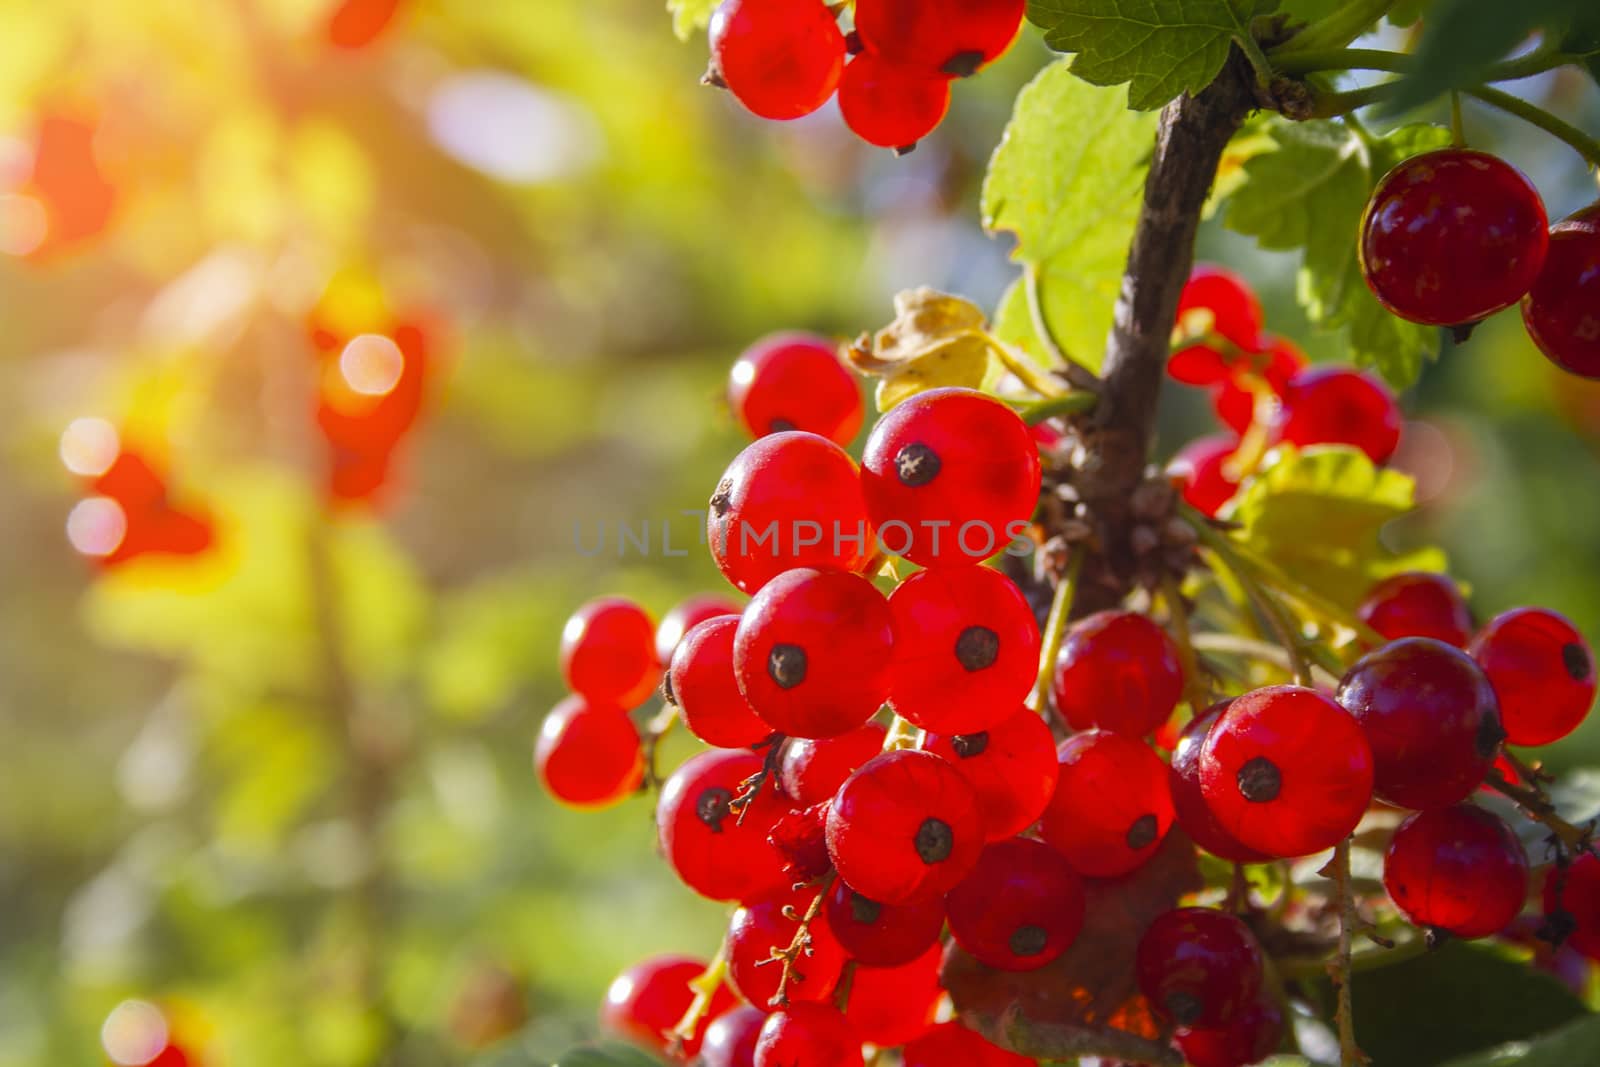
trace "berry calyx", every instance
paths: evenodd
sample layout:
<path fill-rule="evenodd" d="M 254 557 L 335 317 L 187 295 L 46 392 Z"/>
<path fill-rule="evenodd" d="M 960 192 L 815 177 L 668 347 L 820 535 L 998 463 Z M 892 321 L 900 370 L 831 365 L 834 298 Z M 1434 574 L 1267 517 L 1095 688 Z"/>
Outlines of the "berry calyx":
<path fill-rule="evenodd" d="M 893 62 L 873 52 L 864 52 L 849 60 L 840 82 L 838 93 L 840 111 L 847 126 L 868 143 L 904 154 L 935 129 L 948 111 L 951 93 L 949 80 L 943 76 Z"/>
<path fill-rule="evenodd" d="M 1017 36 L 1024 13 L 1024 0 L 857 0 L 854 24 L 868 52 L 927 73 L 959 78 L 969 76 L 999 57 Z"/>
<path fill-rule="evenodd" d="M 807 807 L 829 801 L 844 782 L 855 770 L 882 751 L 887 730 L 878 722 L 868 722 L 863 726 L 836 737 L 825 739 L 790 738 L 785 743 L 779 766 L 778 782 L 781 791 L 796 804 Z"/>
<path fill-rule="evenodd" d="M 1548 744 L 1569 735 L 1586 718 L 1595 700 L 1596 684 L 1594 658 L 1588 644 L 1569 620 L 1556 612 L 1535 608 L 1518 608 L 1495 617 L 1480 632 L 1471 646 L 1471 655 L 1483 669 L 1493 687 L 1499 703 L 1502 724 L 1509 744 L 1531 746 Z"/>
<path fill-rule="evenodd" d="M 1162 628 L 1140 613 L 1108 610 L 1074 623 L 1064 640 L 1055 671 L 1053 689 L 1056 706 L 1075 730 L 1099 728 L 1131 736 L 1149 734 L 1168 719 L 1182 693 L 1183 677 L 1176 646 Z"/>
<path fill-rule="evenodd" d="M 1227 1025 L 1214 1029 L 1179 1029 L 1174 1041 L 1191 1067 L 1247 1067 L 1261 1062 L 1277 1051 L 1283 1039 L 1286 1023 L 1282 1007 L 1263 990 L 1254 1001 L 1239 1011 Z"/>
<path fill-rule="evenodd" d="M 623 597 L 602 597 L 584 604 L 564 624 L 561 647 L 561 668 L 569 689 L 592 700 L 617 704 L 626 709 L 636 707 L 647 699 L 661 680 L 662 666 L 656 655 L 654 622 L 640 606 Z"/>
<path fill-rule="evenodd" d="M 1255 863 L 1267 861 L 1272 858 L 1237 841 L 1216 818 L 1203 796 L 1200 783 L 1200 755 L 1205 738 L 1231 702 L 1225 701 L 1211 707 L 1184 726 L 1173 749 L 1168 773 L 1176 820 L 1197 846 L 1218 857 L 1236 863 Z"/>
<path fill-rule="evenodd" d="M 1395 905 L 1415 925 L 1469 939 L 1490 936 L 1506 928 L 1518 916 L 1527 894 L 1527 864 L 1522 845 L 1510 827 L 1494 814 L 1467 803 L 1414 814 L 1399 825 L 1384 856 L 1383 883 Z"/>
<path fill-rule="evenodd" d="M 796 119 L 817 110 L 833 95 L 843 70 L 845 59 L 845 40 L 834 15 L 822 0 L 724 0 L 712 16 L 708 32 L 713 73 L 747 109 L 760 117 L 777 120 Z"/>
<path fill-rule="evenodd" d="M 765 336 L 744 350 L 731 369 L 728 390 L 729 405 L 749 435 L 757 438 L 771 433 L 797 430 L 818 434 L 842 446 L 850 444 L 862 425 L 864 407 L 858 382 L 838 358 L 836 346 L 823 337 L 808 333 L 784 332 Z"/>
<path fill-rule="evenodd" d="M 1195 439 L 1183 447 L 1168 464 L 1167 472 L 1179 486 L 1184 500 L 1205 515 L 1215 517 L 1238 491 L 1239 482 L 1230 475 L 1228 465 L 1239 445 L 1238 439 L 1223 435 L 1213 435 Z"/>
<path fill-rule="evenodd" d="M 784 996 L 790 1002 L 825 1000 L 832 994 L 845 962 L 845 952 L 831 932 L 826 916 L 818 913 L 807 924 L 808 950 L 794 961 L 787 983 L 783 981 L 783 967 L 772 959 L 773 950 L 789 949 L 818 891 L 815 887 L 802 887 L 737 909 L 730 922 L 726 942 L 729 981 L 735 990 L 750 1004 L 765 1009 L 777 1006 L 774 1002 L 782 983 Z"/>
<path fill-rule="evenodd" d="M 1547 874 L 1543 892 L 1543 904 L 1547 919 L 1546 925 L 1553 933 L 1563 935 L 1561 943 L 1592 960 L 1600 960 L 1600 856 L 1586 850 L 1564 868 L 1554 865 Z"/>
<path fill-rule="evenodd" d="M 945 920 L 945 902 L 934 897 L 902 905 L 881 904 L 855 891 L 841 879 L 836 879 L 825 902 L 825 910 L 830 928 L 850 957 L 863 964 L 876 967 L 892 967 L 911 962 L 937 943 Z"/>
<path fill-rule="evenodd" d="M 863 1067 L 861 1041 L 843 1015 L 833 1007 L 820 1004 L 798 1002 L 770 1015 L 763 1026 L 756 1046 L 755 1067 Z"/>
<path fill-rule="evenodd" d="M 689 630 L 701 622 L 722 616 L 739 616 L 743 607 L 726 595 L 710 593 L 698 593 L 685 598 L 663 616 L 656 629 L 656 648 L 658 660 L 663 665 L 669 665 L 678 644 Z"/>
<path fill-rule="evenodd" d="M 1285 386 L 1277 430 L 1280 440 L 1299 447 L 1321 444 L 1343 444 L 1355 447 L 1366 453 L 1375 465 L 1387 463 L 1399 444 L 1402 420 L 1396 400 L 1385 385 L 1363 372 L 1341 367 L 1315 367 L 1297 374 Z"/>
<path fill-rule="evenodd" d="M 864 1040 L 882 1048 L 898 1047 L 926 1033 L 934 1024 L 934 1016 L 944 992 L 938 980 L 944 947 L 936 943 L 911 961 L 897 966 L 856 966 L 853 971 L 848 999 L 843 1012 L 854 1033 Z"/>
<path fill-rule="evenodd" d="M 601 1008 L 600 1023 L 605 1030 L 659 1054 L 666 1054 L 674 1040 L 673 1032 L 695 999 L 695 993 L 688 985 L 706 971 L 705 961 L 684 956 L 666 955 L 647 959 L 629 968 L 611 982 Z M 691 1057 L 699 1051 L 707 1024 L 714 1015 L 733 1007 L 734 995 L 724 986 L 717 989 L 711 1006 L 694 1035 L 683 1043 L 683 1052 Z"/>
<path fill-rule="evenodd" d="M 946 906 L 952 936 L 965 951 L 987 966 L 1009 971 L 1029 971 L 1042 967 L 1066 952 L 1083 926 L 1085 896 L 1077 874 L 1065 858 L 1046 845 L 1032 839 L 1014 838 L 987 845 L 974 868 L 947 896 Z"/>
<path fill-rule="evenodd" d="M 544 719 L 536 747 L 535 762 L 538 774 L 550 794 L 567 805 L 583 808 L 598 808 L 613 804 L 636 792 L 643 779 L 644 762 L 640 735 L 626 713 L 616 706 L 592 703 L 576 694 L 563 700 Z"/>
<path fill-rule="evenodd" d="M 750 1005 L 742 1004 L 733 1007 L 712 1019 L 705 1031 L 700 1053 L 703 1067 L 753 1067 L 756 1046 L 761 1029 L 769 1013 Z"/>
<path fill-rule="evenodd" d="M 748 704 L 738 686 L 733 667 L 735 634 L 740 620 L 738 615 L 724 615 L 697 624 L 684 637 L 673 656 L 664 687 L 664 695 L 669 702 L 677 706 L 687 728 L 702 741 L 718 747 L 737 748 L 751 746 L 767 737 L 773 730 Z"/>
<path fill-rule="evenodd" d="M 1403 572 L 1384 579 L 1372 587 L 1358 608 L 1358 617 L 1386 638 L 1419 637 L 1433 638 L 1459 648 L 1465 648 L 1471 639 L 1473 626 L 1470 613 L 1458 586 L 1449 576 L 1431 572 Z"/>
<path fill-rule="evenodd" d="M 921 1037 L 908 1043 L 902 1051 L 902 1067 L 1035 1067 L 1035 1061 L 994 1045 L 978 1034 L 955 1021 L 940 1024 Z"/>
<path fill-rule="evenodd" d="M 1549 243 L 1543 266 L 1522 302 L 1521 311 L 1527 332 L 1543 354 L 1562 369 L 1585 378 L 1600 379 L 1600 295 L 1600 204 L 1595 204 L 1557 223 L 1549 230 Z"/>
<path fill-rule="evenodd" d="M 980 733 L 948 735 L 928 734 L 920 747 L 949 761 L 975 788 L 988 839 L 995 842 L 1022 832 L 1039 819 L 1049 802 L 1058 780 L 1059 770 L 1053 734 L 1040 715 L 1023 706 L 996 726 Z"/>
<path fill-rule="evenodd" d="M 1185 907 L 1159 915 L 1142 936 L 1136 951 L 1135 972 L 1140 990 L 1158 1015 L 1179 1025 L 1194 1028 L 1219 1028 L 1227 1025 L 1251 1003 L 1261 989 L 1264 962 L 1259 945 L 1247 926 L 1234 915 L 1208 908 Z"/>
<path fill-rule="evenodd" d="M 1091 730 L 1069 738 L 1059 746 L 1059 776 L 1056 788 L 1039 824 L 1044 841 L 1061 853 L 1078 873 L 1093 877 L 1115 877 L 1136 869 L 1154 855 L 1175 817 L 1166 767 L 1148 746 L 1132 738 L 1102 730 Z"/>
<path fill-rule="evenodd" d="M 663 785 L 655 815 L 661 849 L 669 864 L 690 889 L 713 900 L 759 900 L 787 884 L 780 855 L 766 839 L 785 808 L 770 787 L 756 794 L 742 814 L 731 807 L 744 788 L 745 781 L 763 770 L 763 758 L 748 752 L 733 750 L 712 750 L 690 757 Z"/>

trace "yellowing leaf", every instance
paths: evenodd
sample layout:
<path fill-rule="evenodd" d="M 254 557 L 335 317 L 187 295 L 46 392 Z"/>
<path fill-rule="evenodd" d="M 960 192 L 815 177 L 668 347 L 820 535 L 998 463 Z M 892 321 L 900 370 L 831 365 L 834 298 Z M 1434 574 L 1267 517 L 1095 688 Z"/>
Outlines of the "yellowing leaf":
<path fill-rule="evenodd" d="M 983 312 L 967 300 L 925 288 L 900 292 L 895 299 L 896 319 L 868 341 L 864 338 L 846 351 L 847 358 L 859 371 L 879 378 L 876 399 L 879 411 L 885 411 L 906 398 L 927 389 L 953 386 L 981 388 L 988 370 L 994 344 L 985 332 L 986 322 Z"/>

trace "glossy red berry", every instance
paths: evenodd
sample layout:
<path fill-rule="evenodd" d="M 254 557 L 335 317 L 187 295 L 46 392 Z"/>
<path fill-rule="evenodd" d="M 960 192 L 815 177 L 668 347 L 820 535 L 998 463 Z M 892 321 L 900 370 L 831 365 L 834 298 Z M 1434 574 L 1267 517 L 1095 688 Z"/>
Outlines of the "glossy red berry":
<path fill-rule="evenodd" d="M 655 623 L 641 607 L 624 597 L 602 597 L 584 604 L 567 621 L 562 631 L 561 668 L 569 689 L 591 700 L 614 703 L 628 709 L 645 702 L 661 680 L 662 666 L 655 653 Z"/>
<path fill-rule="evenodd" d="M 908 1043 L 902 1051 L 902 1067 L 1035 1067 L 1035 1061 L 995 1046 L 980 1035 L 952 1020 L 938 1025 L 920 1038 Z"/>
<path fill-rule="evenodd" d="M 756 1048 L 755 1067 L 862 1067 L 861 1041 L 840 1012 L 833 1007 L 801 1001 L 769 1016 L 762 1028 Z"/>
<path fill-rule="evenodd" d="M 1475 662 L 1461 650 L 1431 638 L 1414 637 L 1398 639 L 1364 656 L 1345 674 L 1335 698 L 1360 725 L 1370 745 L 1374 768 L 1374 792 L 1380 799 L 1399 807 L 1426 809 L 1445 807 L 1467 798 L 1484 780 L 1504 738 L 1493 688 Z"/>
<path fill-rule="evenodd" d="M 839 790 L 830 807 L 827 824 L 827 847 L 840 877 L 867 898 L 889 904 L 903 904 L 945 894 L 971 870 L 984 846 L 984 830 L 975 792 L 964 777 L 949 764 L 933 754 L 912 750 L 900 750 L 877 756 L 854 773 Z"/>
<path fill-rule="evenodd" d="M 897 405 L 878 421 L 867 441 L 861 470 L 867 501 L 883 550 L 929 568 L 979 562 L 997 553 L 1025 529 L 1037 502 L 1041 473 L 1037 446 L 1027 426 L 1017 414 L 996 399 L 971 389 L 941 388 L 919 393 Z"/>
<path fill-rule="evenodd" d="M 1596 684 L 1593 655 L 1586 641 L 1569 620 L 1556 612 L 1535 608 L 1518 608 L 1495 617 L 1481 630 L 1471 647 L 1472 656 L 1484 670 L 1498 697 L 1502 724 L 1509 744 L 1531 746 L 1548 744 L 1569 735 L 1585 719 L 1594 703 Z"/>
<path fill-rule="evenodd" d="M 1396 400 L 1386 386 L 1361 371 L 1338 367 L 1314 367 L 1298 374 L 1286 385 L 1277 430 L 1281 440 L 1299 447 L 1321 444 L 1344 444 L 1360 449 L 1376 464 L 1386 463 L 1399 445 L 1402 420 Z"/>
<path fill-rule="evenodd" d="M 887 730 L 878 722 L 869 722 L 863 726 L 833 738 L 823 739 L 790 738 L 785 744 L 779 767 L 779 786 L 783 793 L 798 805 L 807 807 L 829 801 L 844 782 L 855 770 L 882 751 Z"/>
<path fill-rule="evenodd" d="M 895 63 L 873 52 L 863 52 L 848 61 L 838 91 L 840 111 L 847 126 L 858 136 L 870 144 L 903 152 L 908 151 L 937 127 L 948 111 L 951 93 L 949 80 L 941 75 Z"/>
<path fill-rule="evenodd" d="M 949 735 L 928 734 L 920 747 L 947 760 L 966 777 L 976 791 L 988 839 L 994 842 L 1020 833 L 1038 821 L 1054 792 L 1059 773 L 1054 736 L 1041 716 L 1025 707 L 1021 707 L 995 727 L 978 733 Z"/>
<path fill-rule="evenodd" d="M 1201 750 L 1200 780 L 1203 796 L 1219 823 L 1243 845 L 1274 857 L 1302 857 L 1334 846 L 1352 832 L 1371 802 L 1374 770 L 1371 748 L 1359 724 L 1335 702 L 1314 690 L 1293 686 L 1274 686 L 1255 690 L 1235 699 L 1208 733 Z"/>
<path fill-rule="evenodd" d="M 683 639 L 673 657 L 664 688 L 666 699 L 678 708 L 688 729 L 698 738 L 714 746 L 736 748 L 751 746 L 767 737 L 773 730 L 748 704 L 738 686 L 733 667 L 734 641 L 740 617 L 729 615 L 714 618 L 696 625 Z"/>
<path fill-rule="evenodd" d="M 1204 740 L 1230 702 L 1224 701 L 1211 707 L 1185 725 L 1178 737 L 1168 769 L 1169 784 L 1174 806 L 1176 820 L 1197 846 L 1222 859 L 1238 863 L 1255 863 L 1268 861 L 1271 857 L 1239 843 L 1218 821 L 1203 797 L 1200 782 L 1200 755 Z"/>
<path fill-rule="evenodd" d="M 607 806 L 626 798 L 637 790 L 642 781 L 644 764 L 640 735 L 628 715 L 615 705 L 593 704 L 579 696 L 570 696 L 557 705 L 547 716 L 542 725 L 535 752 L 536 769 L 547 790 L 559 801 L 575 807 L 592 808 Z"/>
<path fill-rule="evenodd" d="M 852 441 L 862 425 L 864 408 L 859 384 L 840 361 L 834 344 L 822 337 L 808 333 L 786 332 L 765 336 L 744 351 L 731 369 L 728 392 L 730 406 L 748 433 L 757 438 L 770 433 L 799 430 L 821 435 L 844 447 Z"/>
<path fill-rule="evenodd" d="M 897 713 L 918 727 L 942 733 L 972 733 L 989 729 L 1012 714 L 1030 692 L 1036 680 L 1040 642 L 1038 623 L 1024 595 L 1010 579 L 992 568 L 972 566 L 918 572 L 899 584 L 889 598 L 896 638 L 889 701 Z"/>
<path fill-rule="evenodd" d="M 685 598 L 666 613 L 658 624 L 656 632 L 656 646 L 658 661 L 665 666 L 669 664 L 678 644 L 686 633 L 700 622 L 726 615 L 738 616 L 742 611 L 742 605 L 722 594 L 698 593 Z"/>
<path fill-rule="evenodd" d="M 1552 867 L 1546 877 L 1543 892 L 1543 904 L 1548 921 L 1554 930 L 1565 933 L 1563 944 L 1592 960 L 1600 960 L 1600 857 L 1587 850 L 1575 858 L 1566 868 Z"/>
<path fill-rule="evenodd" d="M 1510 827 L 1494 814 L 1467 803 L 1413 814 L 1397 827 L 1384 858 L 1383 881 L 1390 898 L 1409 921 L 1420 927 L 1442 930 L 1462 938 L 1480 938 L 1502 931 L 1518 916 L 1527 895 L 1527 864 L 1522 845 Z"/>
<path fill-rule="evenodd" d="M 710 19 L 709 38 L 713 71 L 748 110 L 763 118 L 779 120 L 796 119 L 817 110 L 833 95 L 842 73 L 846 55 L 845 40 L 833 14 L 822 0 L 724 0 Z"/>
<path fill-rule="evenodd" d="M 863 1040 L 883 1048 L 897 1047 L 924 1034 L 933 1027 L 935 1011 L 944 992 L 938 981 L 944 946 L 935 944 L 908 963 L 889 967 L 857 966 L 854 970 L 844 1014 L 854 1033 Z"/>
<path fill-rule="evenodd" d="M 739 908 L 732 916 L 726 942 L 729 982 L 751 1005 L 770 1010 L 782 979 L 782 965 L 770 961 L 773 949 L 789 949 L 805 915 L 820 890 L 806 886 Z M 845 962 L 845 953 L 830 929 L 826 915 L 819 912 L 807 926 L 811 950 L 796 961 L 783 991 L 790 1002 L 824 1000 L 832 994 Z"/>
<path fill-rule="evenodd" d="M 987 845 L 972 872 L 947 895 L 946 906 L 952 937 L 967 953 L 988 966 L 1007 971 L 1029 971 L 1045 966 L 1069 948 L 1083 926 L 1085 902 L 1080 878 L 1064 857 L 1048 846 L 1033 839 L 1013 838 Z"/>
<path fill-rule="evenodd" d="M 892 615 L 884 596 L 866 579 L 845 572 L 796 569 L 771 580 L 752 601 L 738 623 L 734 647 L 734 669 L 741 690 L 758 715 L 779 733 L 806 738 L 836 737 L 859 727 L 878 711 L 889 694 L 894 636 Z"/>
<path fill-rule="evenodd" d="M 746 901 L 764 898 L 788 883 L 781 867 L 781 857 L 766 839 L 785 808 L 769 785 L 752 800 L 742 819 L 729 806 L 741 792 L 744 781 L 762 770 L 764 759 L 749 752 L 715 749 L 691 757 L 663 785 L 656 812 L 659 841 L 665 858 L 688 887 L 709 899 Z"/>
<path fill-rule="evenodd" d="M 1060 771 L 1056 788 L 1039 824 L 1044 841 L 1061 853 L 1079 873 L 1092 877 L 1112 877 L 1128 873 L 1150 859 L 1171 827 L 1174 815 L 1166 767 L 1152 750 L 1139 740 L 1102 730 L 1093 730 L 1069 737 L 1059 748 Z"/>
<path fill-rule="evenodd" d="M 1495 156 L 1460 148 L 1446 148 L 1415 156 L 1396 165 L 1377 184 L 1363 216 L 1359 248 L 1361 267 L 1369 287 L 1383 305 L 1398 316 L 1419 323 L 1447 326 L 1476 321 L 1517 302 L 1532 287 L 1544 260 L 1548 243 L 1546 213 L 1536 188 L 1519 170 Z"/>
<path fill-rule="evenodd" d="M 1179 485 L 1184 500 L 1205 515 L 1215 517 L 1238 491 L 1239 483 L 1229 472 L 1228 466 L 1239 444 L 1238 439 L 1222 435 L 1213 435 L 1195 439 L 1183 447 L 1168 463 L 1167 472 Z"/>
<path fill-rule="evenodd" d="M 893 967 L 909 963 L 937 944 L 945 919 L 945 908 L 942 899 L 932 897 L 901 905 L 883 905 L 858 893 L 841 880 L 835 879 L 825 903 L 829 926 L 849 956 L 860 963 L 875 967 Z"/>
<path fill-rule="evenodd" d="M 644 960 L 625 971 L 611 982 L 601 1009 L 601 1028 L 659 1054 L 666 1054 L 673 1039 L 673 1032 L 696 997 L 689 984 L 706 970 L 705 961 L 683 956 L 665 955 Z M 718 988 L 709 1010 L 694 1036 L 683 1044 L 683 1051 L 691 1057 L 699 1051 L 705 1031 L 705 1024 L 715 1014 L 732 1007 L 735 1002 L 734 994 L 724 986 Z"/>
<path fill-rule="evenodd" d="M 738 1005 L 715 1017 L 705 1031 L 701 1051 L 702 1067 L 753 1067 L 756 1047 L 760 1031 L 769 1013 L 750 1005 Z"/>
<path fill-rule="evenodd" d="M 1262 1062 L 1277 1051 L 1284 1037 L 1286 1021 L 1282 1009 L 1276 1000 L 1263 991 L 1248 1005 L 1239 1011 L 1227 1025 L 1216 1029 L 1180 1029 L 1174 1039 L 1190 1067 L 1246 1067 Z"/>
<path fill-rule="evenodd" d="M 1185 335 L 1194 336 L 1212 333 L 1247 351 L 1257 348 L 1264 324 L 1262 308 L 1252 289 L 1242 276 L 1215 264 L 1200 263 L 1195 266 L 1181 293 L 1177 316 L 1178 329 Z"/>
<path fill-rule="evenodd" d="M 1372 587 L 1358 608 L 1359 618 L 1386 638 L 1419 637 L 1433 638 L 1464 649 L 1472 637 L 1472 619 L 1464 598 L 1455 582 L 1448 575 L 1425 572 L 1403 572 L 1384 579 Z"/>
<path fill-rule="evenodd" d="M 825 438 L 797 431 L 769 434 L 746 447 L 729 466 L 712 497 L 707 516 L 707 538 L 714 560 L 730 582 L 745 592 L 754 593 L 773 577 L 792 568 L 813 567 L 861 571 L 876 551 L 856 463 L 841 448 Z"/>
<path fill-rule="evenodd" d="M 1054 675 L 1053 693 L 1056 705 L 1075 730 L 1098 728 L 1133 736 L 1147 735 L 1167 720 L 1182 694 L 1183 676 L 1176 646 L 1162 628 L 1145 616 L 1129 611 L 1108 611 L 1092 615 L 1072 625 L 1064 639 Z"/>
<path fill-rule="evenodd" d="M 1159 915 L 1142 936 L 1136 951 L 1135 974 L 1141 991 L 1157 1014 L 1183 1027 L 1214 1028 L 1225 1026 L 1251 1004 L 1260 990 L 1263 976 L 1263 959 L 1260 947 L 1247 925 L 1233 915 L 1210 908 L 1184 907 Z"/>
<path fill-rule="evenodd" d="M 1590 379 L 1600 378 L 1600 204 L 1593 205 L 1557 223 L 1550 229 L 1548 249 L 1542 269 L 1522 303 L 1522 316 L 1529 336 L 1552 363 L 1571 373 Z"/>
<path fill-rule="evenodd" d="M 1024 0 L 857 0 L 855 26 L 869 52 L 921 70 L 951 77 L 967 77 L 1000 56 L 1017 36 L 1024 13 Z"/>

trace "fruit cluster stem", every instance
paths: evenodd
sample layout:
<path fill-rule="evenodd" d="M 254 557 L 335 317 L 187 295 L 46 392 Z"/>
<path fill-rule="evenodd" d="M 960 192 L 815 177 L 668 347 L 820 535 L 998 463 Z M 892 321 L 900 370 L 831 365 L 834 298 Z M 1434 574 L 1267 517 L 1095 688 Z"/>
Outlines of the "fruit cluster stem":
<path fill-rule="evenodd" d="M 1510 782 L 1497 770 L 1491 769 L 1486 782 L 1495 790 L 1518 804 L 1528 816 L 1548 828 L 1569 850 L 1579 851 L 1587 847 L 1593 835 L 1591 830 L 1576 826 L 1560 816 L 1552 802 L 1537 786 L 1523 787 Z"/>
<path fill-rule="evenodd" d="M 1356 1042 L 1352 1002 L 1352 957 L 1353 937 L 1359 922 L 1357 915 L 1350 873 L 1350 843 L 1347 838 L 1336 847 L 1332 862 L 1338 897 L 1340 922 L 1337 954 L 1333 964 L 1334 980 L 1337 987 L 1336 1024 L 1339 1038 L 1341 1067 L 1361 1067 L 1368 1061 Z"/>

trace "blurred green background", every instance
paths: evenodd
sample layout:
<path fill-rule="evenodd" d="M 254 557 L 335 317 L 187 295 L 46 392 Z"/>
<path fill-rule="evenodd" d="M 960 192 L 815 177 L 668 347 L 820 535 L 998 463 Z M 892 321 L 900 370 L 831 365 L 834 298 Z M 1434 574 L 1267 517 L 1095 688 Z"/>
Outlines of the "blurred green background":
<path fill-rule="evenodd" d="M 743 345 L 773 328 L 809 328 L 844 337 L 885 323 L 895 290 L 926 283 L 993 305 L 1013 271 L 976 223 L 976 187 L 1018 89 L 1049 57 L 1033 35 L 984 76 L 961 86 L 939 133 L 903 160 L 859 145 L 830 110 L 793 124 L 763 124 L 699 83 L 705 44 L 677 42 L 660 0 L 413 0 L 367 48 L 328 44 L 329 0 L 0 2 L 0 764 L 0 1066 L 103 1064 L 100 1023 L 126 997 L 154 1000 L 206 1065 L 542 1063 L 591 1029 L 601 991 L 621 967 L 655 950 L 713 951 L 725 912 L 682 891 L 656 858 L 648 803 L 590 815 L 559 810 L 536 787 L 529 756 L 540 716 L 561 697 L 555 657 L 563 618 L 588 596 L 625 591 L 659 614 L 684 594 L 721 585 L 687 518 L 742 442 L 718 398 L 725 370 Z M 1551 373 L 1505 315 L 1428 371 L 1413 397 L 1404 466 L 1419 475 L 1428 535 L 1444 540 L 1482 618 L 1523 601 L 1558 608 L 1600 637 L 1600 388 Z M 329 509 L 314 407 L 318 369 L 305 322 L 317 310 L 356 321 L 367 304 L 430 308 L 441 322 L 424 410 L 378 506 Z M 214 516 L 218 542 L 205 555 L 104 567 L 73 550 L 66 521 L 87 487 L 62 464 L 63 430 L 79 418 L 104 419 L 165 470 L 176 497 Z M 44 250 L 28 196 L 31 151 L 46 116 L 84 115 L 115 204 L 103 228 Z M 1564 148 L 1472 109 L 1469 132 L 1532 174 L 1556 217 L 1593 199 L 1595 189 Z M 1291 264 L 1209 226 L 1201 248 L 1262 286 L 1272 326 L 1326 359 L 1340 354 L 1308 331 L 1293 303 Z M 1591 129 L 1600 117 L 1594 86 L 1556 74 L 1516 86 Z M 669 523 L 684 557 L 617 553 L 617 524 Z M 1206 428 L 1203 400 L 1172 393 L 1162 448 Z M 1550 754 L 1560 764 L 1600 760 L 1600 724 Z M 610 531 L 604 552 L 580 555 L 575 528 Z"/>

